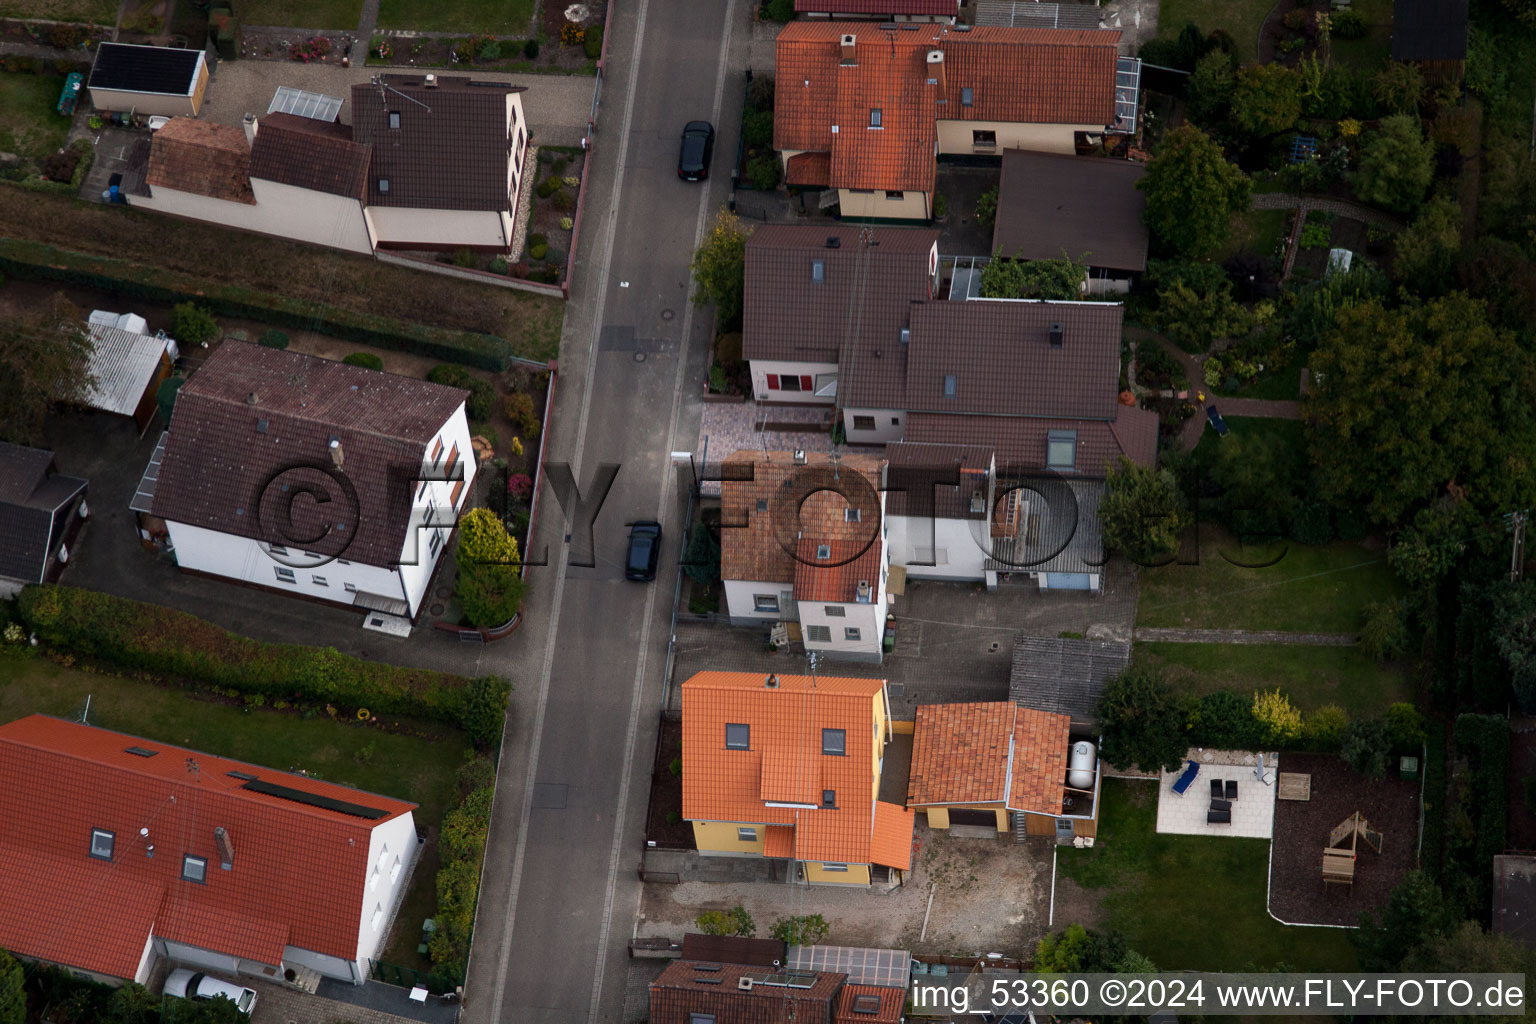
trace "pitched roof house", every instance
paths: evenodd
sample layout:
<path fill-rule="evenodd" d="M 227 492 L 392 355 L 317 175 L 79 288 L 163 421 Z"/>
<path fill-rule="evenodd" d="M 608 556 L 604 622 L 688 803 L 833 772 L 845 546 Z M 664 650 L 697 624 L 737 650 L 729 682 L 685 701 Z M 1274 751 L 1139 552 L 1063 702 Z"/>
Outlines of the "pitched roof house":
<path fill-rule="evenodd" d="M 477 468 L 470 443 L 463 390 L 253 344 L 228 341 L 216 349 L 179 392 L 171 426 L 132 507 L 145 515 L 141 528 L 166 533 L 181 569 L 229 578 L 304 597 L 415 618 L 458 514 L 468 500 Z M 299 495 L 325 495 L 324 503 Z"/>
<path fill-rule="evenodd" d="M 882 759 L 891 731 L 885 680 L 832 677 L 787 676 L 708 671 L 699 673 L 682 683 L 683 761 L 683 817 L 693 823 L 697 849 L 704 854 L 753 855 L 789 860 L 796 880 L 822 884 L 867 885 L 882 878 L 899 877 L 911 867 L 913 815 L 904 808 L 878 800 Z"/>
<path fill-rule="evenodd" d="M 102 42 L 98 47 L 87 83 L 93 106 L 102 111 L 134 112 L 141 115 L 182 116 L 194 117 L 198 114 L 209 79 L 209 71 L 205 51 L 200 48 L 183 48 Z"/>
<path fill-rule="evenodd" d="M 649 988 L 649 1021 L 653 1024 L 786 1024 L 817 1021 L 830 1024 L 838 996 L 844 985 L 845 975 L 828 972 L 791 972 L 731 963 L 703 962 L 684 959 L 670 962 Z"/>
<path fill-rule="evenodd" d="M 856 19 L 901 22 L 939 22 L 953 24 L 958 14 L 961 0 L 795 0 L 795 10 L 798 15 L 810 18 L 830 18 L 838 20 Z"/>
<path fill-rule="evenodd" d="M 360 985 L 367 977 L 367 961 L 384 943 L 418 845 L 411 803 L 43 715 L 33 715 L 0 727 L 0 772 L 10 783 L 0 791 L 0 808 L 7 825 L 0 847 L 8 884 L 0 889 L 0 945 L 24 957 L 68 967 L 107 982 L 147 980 L 158 957 L 203 968 L 276 978 L 289 966 Z"/>
<path fill-rule="evenodd" d="M 88 512 L 85 499 L 87 480 L 59 474 L 52 452 L 0 442 L 0 598 L 13 598 L 24 585 L 44 582 L 57 575 L 69 557 L 68 544 L 73 540 Z"/>
<path fill-rule="evenodd" d="M 353 141 L 350 129 L 342 124 L 294 114 L 281 112 L 268 114 L 252 125 L 253 136 L 250 146 L 249 177 L 301 190 L 309 190 L 347 198 L 363 204 L 366 200 L 371 151 L 367 145 Z"/>
<path fill-rule="evenodd" d="M 888 602 L 889 552 L 880 530 L 884 515 L 882 461 L 867 455 L 850 455 L 836 459 L 823 453 L 804 453 L 803 461 L 793 453 L 740 450 L 722 462 L 721 563 L 728 613 L 736 624 L 796 622 L 806 649 L 844 658 L 879 662 Z"/>
<path fill-rule="evenodd" d="M 926 220 L 931 216 L 936 154 L 997 154 L 1003 148 L 1027 148 L 1072 154 L 1078 133 L 1102 133 L 1114 125 L 1119 32 L 906 24 L 875 27 L 859 22 L 798 21 L 786 26 L 777 38 L 774 148 L 782 152 L 788 184 L 838 189 L 843 217 Z"/>

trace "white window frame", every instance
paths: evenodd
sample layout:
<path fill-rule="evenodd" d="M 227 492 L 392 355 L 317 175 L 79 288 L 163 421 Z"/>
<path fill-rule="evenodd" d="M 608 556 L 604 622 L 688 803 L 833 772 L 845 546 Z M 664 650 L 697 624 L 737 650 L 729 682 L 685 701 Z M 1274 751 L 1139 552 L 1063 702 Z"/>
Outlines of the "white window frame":
<path fill-rule="evenodd" d="M 278 581 L 296 585 L 296 574 L 292 568 L 281 566 L 274 566 L 274 570 L 275 576 Z"/>
<path fill-rule="evenodd" d="M 758 839 L 756 827 L 738 827 L 738 841 L 755 843 Z"/>
<path fill-rule="evenodd" d="M 197 856 L 189 854 L 184 854 L 183 863 L 181 870 L 181 879 L 205 885 L 207 877 L 207 858 Z M 196 874 L 188 873 L 195 870 Z"/>
<path fill-rule="evenodd" d="M 1046 464 L 1049 469 L 1075 469 L 1075 464 L 1077 441 L 1076 431 L 1060 430 L 1053 430 L 1048 432 L 1046 444 Z M 1070 452 L 1070 457 L 1064 461 L 1057 461 L 1057 453 L 1061 450 L 1059 446 L 1067 446 L 1066 450 Z"/>
<path fill-rule="evenodd" d="M 778 595 L 774 594 L 763 594 L 753 593 L 754 612 L 762 613 L 766 612 L 777 613 L 781 611 Z"/>
<path fill-rule="evenodd" d="M 845 642 L 862 642 L 861 627 L 844 627 L 844 638 Z"/>

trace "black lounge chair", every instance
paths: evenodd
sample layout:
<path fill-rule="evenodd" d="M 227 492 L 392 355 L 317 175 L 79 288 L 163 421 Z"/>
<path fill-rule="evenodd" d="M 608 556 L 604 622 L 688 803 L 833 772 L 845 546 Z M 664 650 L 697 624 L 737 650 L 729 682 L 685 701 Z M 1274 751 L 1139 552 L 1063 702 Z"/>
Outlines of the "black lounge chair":
<path fill-rule="evenodd" d="M 1207 818 L 1207 824 L 1231 824 L 1231 814 L 1230 810 L 1217 810 L 1213 809 L 1208 811 Z"/>
<path fill-rule="evenodd" d="M 1238 799 L 1238 784 L 1237 780 L 1226 780 L 1225 785 L 1225 799 L 1228 801 L 1234 801 Z"/>
<path fill-rule="evenodd" d="M 1210 795 L 1212 800 L 1222 799 L 1224 791 L 1223 785 L 1223 781 L 1219 779 L 1212 779 L 1210 782 Z"/>
<path fill-rule="evenodd" d="M 1223 811 L 1230 812 L 1231 808 L 1231 802 L 1218 798 L 1213 798 L 1210 803 L 1210 811 Z"/>

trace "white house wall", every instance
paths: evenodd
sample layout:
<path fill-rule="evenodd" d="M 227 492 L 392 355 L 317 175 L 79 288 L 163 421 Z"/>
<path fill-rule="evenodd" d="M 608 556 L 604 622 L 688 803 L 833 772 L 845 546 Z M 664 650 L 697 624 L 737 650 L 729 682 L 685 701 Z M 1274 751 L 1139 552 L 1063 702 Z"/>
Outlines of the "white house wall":
<path fill-rule="evenodd" d="M 510 248 L 513 232 L 511 211 L 465 211 L 425 209 L 371 205 L 365 211 L 378 246 L 403 248 L 418 247 L 456 248 L 461 247 L 506 250 Z"/>
<path fill-rule="evenodd" d="M 732 623 L 738 625 L 759 622 L 770 623 L 793 620 L 795 616 L 792 595 L 787 604 L 784 595 L 792 593 L 792 582 L 783 582 L 724 580 L 728 616 Z M 779 597 L 780 609 L 773 612 L 759 612 L 755 610 L 754 594 L 773 594 Z"/>
<path fill-rule="evenodd" d="M 986 555 L 982 545 L 989 540 L 987 522 L 945 518 L 925 519 L 920 517 L 892 516 L 888 518 L 892 565 L 905 566 L 908 578 L 922 578 L 960 580 L 983 580 Z M 919 564 L 919 559 L 935 564 Z"/>
<path fill-rule="evenodd" d="M 837 374 L 837 363 L 776 361 L 772 360 L 750 360 L 750 368 L 754 394 L 760 402 L 811 403 L 832 406 L 836 400 L 836 395 L 818 397 L 815 393 L 814 381 L 818 375 Z M 781 389 L 769 390 L 768 375 L 812 377 L 814 387 L 809 391 L 785 391 Z"/>
<path fill-rule="evenodd" d="M 903 437 L 907 416 L 907 411 L 900 409 L 845 408 L 843 412 L 843 426 L 848 443 L 861 444 L 887 444 L 900 441 Z M 856 416 L 872 416 L 875 425 L 873 430 L 856 429 L 854 425 Z"/>
<path fill-rule="evenodd" d="M 261 542 L 191 525 L 168 521 L 167 526 L 178 565 L 184 568 L 279 590 L 290 590 L 298 594 L 348 606 L 352 605 L 354 594 L 347 589 L 347 583 L 364 592 L 405 599 L 399 574 L 390 569 L 334 560 L 308 568 L 293 568 L 295 582 L 287 583 L 278 578 L 276 570 L 302 558 L 302 552 L 290 548 L 282 563 L 268 553 Z M 323 584 L 315 582 L 316 577 L 325 580 Z"/>
<path fill-rule="evenodd" d="M 360 971 L 358 965 L 353 961 L 292 946 L 287 946 L 284 951 L 283 958 L 285 965 L 307 967 L 326 977 L 353 984 L 363 984 L 367 978 L 366 970 Z"/>
<path fill-rule="evenodd" d="M 366 963 L 384 946 L 418 847 L 413 815 L 405 813 L 374 828 L 370 837 L 368 866 L 359 921 L 357 952 L 357 964 L 366 977 Z M 373 920 L 376 908 L 382 911 L 377 924 Z"/>
<path fill-rule="evenodd" d="M 240 203 L 153 185 L 150 197 L 128 196 L 129 204 L 136 207 L 303 242 L 363 253 L 372 253 L 371 235 L 359 200 L 253 178 L 252 186 L 257 202 L 253 204 Z"/>
<path fill-rule="evenodd" d="M 207 970 L 236 973 L 240 963 L 239 958 L 183 943 L 162 939 L 160 944 L 164 955 L 178 965 L 198 967 Z"/>
<path fill-rule="evenodd" d="M 871 603 L 799 601 L 798 605 L 801 627 L 802 642 L 807 649 L 826 653 L 831 656 L 850 655 L 880 656 L 885 618 L 886 605 L 884 601 L 872 599 Z M 829 629 L 830 641 L 810 641 L 808 631 L 809 626 L 825 626 Z M 850 641 L 845 638 L 844 628 L 859 628 L 860 640 Z M 828 607 L 840 608 L 844 613 L 843 617 L 830 616 L 825 612 Z M 879 587 L 878 581 L 872 581 L 872 597 L 877 597 L 874 588 Z"/>
<path fill-rule="evenodd" d="M 399 573 L 413 616 L 424 598 L 436 565 L 444 553 L 455 518 L 452 501 L 453 481 L 434 481 L 428 483 L 426 493 L 413 498 L 412 528 L 406 536 L 401 553 Z M 457 447 L 465 481 L 459 497 L 459 509 L 467 505 L 473 492 L 478 466 L 471 443 L 465 407 L 461 404 L 425 449 L 430 454 L 441 442 L 445 469 L 447 453 Z M 435 553 L 431 550 L 431 532 L 424 527 L 428 507 L 437 509 L 435 520 L 443 543 Z"/>

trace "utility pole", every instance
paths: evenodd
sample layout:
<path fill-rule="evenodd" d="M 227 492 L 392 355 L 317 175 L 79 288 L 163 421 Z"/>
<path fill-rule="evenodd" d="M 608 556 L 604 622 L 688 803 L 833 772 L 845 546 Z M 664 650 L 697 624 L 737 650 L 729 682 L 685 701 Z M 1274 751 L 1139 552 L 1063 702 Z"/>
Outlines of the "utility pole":
<path fill-rule="evenodd" d="M 1509 528 L 1513 536 L 1510 569 L 1510 582 L 1518 582 L 1523 576 L 1524 554 L 1523 546 L 1525 527 L 1529 517 L 1529 510 L 1523 510 L 1506 517 L 1509 522 Z"/>

